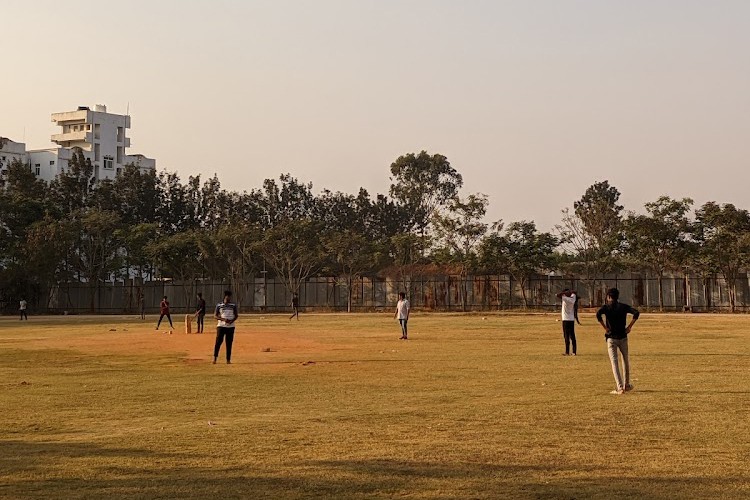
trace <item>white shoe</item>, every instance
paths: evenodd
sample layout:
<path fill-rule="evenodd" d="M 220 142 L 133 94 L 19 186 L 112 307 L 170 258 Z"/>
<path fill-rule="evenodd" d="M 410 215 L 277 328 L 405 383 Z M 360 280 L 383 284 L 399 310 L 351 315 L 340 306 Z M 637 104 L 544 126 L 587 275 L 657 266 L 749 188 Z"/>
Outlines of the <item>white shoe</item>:
<path fill-rule="evenodd" d="M 610 391 L 610 394 L 615 395 L 621 395 L 625 392 L 623 390 L 619 389 L 620 390 L 616 390 Z"/>

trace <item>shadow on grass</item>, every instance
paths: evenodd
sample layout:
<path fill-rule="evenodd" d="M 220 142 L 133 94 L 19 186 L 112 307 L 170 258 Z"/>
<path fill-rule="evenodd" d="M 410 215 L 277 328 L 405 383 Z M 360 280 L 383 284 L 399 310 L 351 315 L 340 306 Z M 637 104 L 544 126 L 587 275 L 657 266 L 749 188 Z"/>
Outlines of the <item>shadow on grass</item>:
<path fill-rule="evenodd" d="M 162 453 L 139 448 L 105 447 L 92 444 L 73 444 L 42 442 L 3 441 L 0 457 L 0 497 L 7 498 L 294 498 L 389 498 L 400 496 L 441 499 L 452 498 L 642 498 L 653 499 L 699 497 L 703 498 L 736 497 L 747 493 L 748 477 L 664 477 L 615 474 L 611 471 L 584 467 L 572 469 L 546 464 L 490 464 L 486 463 L 409 461 L 385 459 L 306 461 L 291 460 L 273 465 L 262 462 L 229 465 L 219 452 L 213 457 L 195 457 L 188 453 Z"/>
<path fill-rule="evenodd" d="M 645 389 L 638 389 L 637 392 L 633 394 L 633 396 L 638 393 L 668 394 L 685 394 L 708 395 L 731 394 L 741 395 L 746 394 L 750 394 L 750 390 L 746 391 L 732 391 L 710 390 L 700 390 L 678 389 L 665 389 L 661 390 Z"/>

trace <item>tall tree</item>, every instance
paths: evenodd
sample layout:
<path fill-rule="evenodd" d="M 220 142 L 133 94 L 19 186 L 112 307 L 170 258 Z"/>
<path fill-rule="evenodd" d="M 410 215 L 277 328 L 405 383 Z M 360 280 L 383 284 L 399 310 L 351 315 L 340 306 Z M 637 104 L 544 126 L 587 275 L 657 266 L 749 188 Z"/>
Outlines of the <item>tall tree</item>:
<path fill-rule="evenodd" d="M 687 244 L 691 229 L 688 217 L 693 201 L 688 198 L 675 200 L 667 196 L 661 196 L 656 201 L 645 204 L 647 215 L 628 214 L 623 223 L 626 252 L 631 265 L 644 267 L 657 276 L 659 289 L 658 294 L 660 311 L 664 309 L 663 279 L 665 272 L 672 270 L 680 270 L 686 261 Z"/>
<path fill-rule="evenodd" d="M 97 293 L 100 289 L 101 283 L 105 281 L 120 268 L 121 260 L 120 249 L 123 243 L 118 236 L 121 223 L 119 216 L 113 212 L 94 210 L 83 211 L 83 216 L 73 218 L 78 224 L 79 238 L 76 251 L 73 256 L 73 267 L 84 282 L 88 283 L 90 295 L 90 309 L 94 313 Z"/>
<path fill-rule="evenodd" d="M 285 220 L 265 231 L 259 248 L 264 258 L 284 285 L 289 294 L 299 293 L 302 283 L 316 272 L 322 264 L 324 258 L 321 248 L 320 236 L 321 228 L 319 224 L 307 218 Z"/>
<path fill-rule="evenodd" d="M 729 292 L 730 307 L 732 312 L 736 311 L 737 291 L 737 282 L 740 270 L 744 267 L 750 265 L 750 213 L 746 210 L 737 208 L 732 204 L 720 205 L 714 202 L 708 202 L 696 211 L 695 238 L 702 247 L 702 251 L 709 265 L 719 270 L 727 285 Z"/>
<path fill-rule="evenodd" d="M 529 279 L 541 272 L 551 268 L 555 259 L 554 251 L 560 241 L 550 233 L 538 232 L 534 222 L 520 221 L 511 223 L 503 235 L 499 231 L 502 226 L 496 226 L 491 234 L 482 242 L 480 251 L 485 265 L 493 265 L 497 269 L 505 269 L 517 283 L 521 290 L 524 306 L 528 308 L 527 286 Z"/>
<path fill-rule="evenodd" d="M 477 256 L 476 251 L 479 243 L 486 233 L 488 228 L 487 224 L 483 222 L 488 202 L 486 195 L 480 194 L 471 194 L 464 201 L 457 197 L 452 200 L 443 214 L 436 213 L 433 220 L 437 243 L 445 248 L 449 257 L 449 261 L 458 267 L 461 284 L 460 288 L 462 308 L 466 311 L 468 273 L 476 268 Z"/>
<path fill-rule="evenodd" d="M 563 250 L 571 255 L 568 268 L 573 272 L 579 274 L 588 287 L 590 305 L 594 305 L 595 290 L 601 278 L 605 273 L 613 271 L 617 266 L 617 254 L 622 242 L 622 212 L 624 207 L 618 204 L 620 193 L 614 186 L 610 186 L 607 180 L 596 183 L 588 188 L 580 200 L 575 202 L 573 214 L 567 208 L 562 211 L 562 221 L 556 228 Z"/>
<path fill-rule="evenodd" d="M 209 237 L 207 233 L 197 230 L 188 230 L 162 237 L 149 243 L 146 249 L 147 255 L 160 271 L 162 279 L 172 279 L 185 284 L 183 288 L 185 303 L 189 303 L 196 292 L 196 280 L 204 275 L 206 268 L 206 262 L 207 256 L 200 250 L 208 245 L 203 241 Z"/>
<path fill-rule="evenodd" d="M 77 217 L 84 213 L 84 209 L 89 208 L 96 186 L 96 180 L 94 176 L 94 168 L 90 159 L 85 157 L 80 148 L 73 148 L 67 168 L 56 177 L 49 185 L 52 200 L 60 215 L 66 217 Z"/>
<path fill-rule="evenodd" d="M 337 231 L 327 231 L 322 245 L 329 261 L 328 270 L 333 273 L 337 284 L 343 286 L 347 293 L 347 312 L 351 312 L 353 299 L 354 282 L 369 272 L 371 273 L 381 265 L 385 255 L 385 249 L 380 241 L 370 239 L 362 232 L 354 228 L 349 229 L 341 229 Z"/>
<path fill-rule="evenodd" d="M 271 179 L 266 179 L 263 183 L 263 196 L 264 212 L 269 218 L 271 226 L 289 220 L 308 218 L 312 216 L 316 200 L 312 192 L 312 183 L 303 184 L 289 174 L 284 174 L 279 177 L 280 185 Z"/>
<path fill-rule="evenodd" d="M 260 266 L 262 258 L 259 248 L 262 237 L 262 230 L 256 225 L 245 223 L 239 223 L 231 225 L 225 225 L 218 228 L 212 238 L 216 256 L 216 261 L 223 264 L 223 272 L 228 275 L 231 286 L 235 292 L 237 303 L 243 303 L 247 301 L 241 283 L 254 283 L 256 272 Z"/>
<path fill-rule="evenodd" d="M 160 189 L 160 183 L 155 170 L 144 171 L 132 164 L 126 166 L 113 182 L 113 190 L 120 215 L 124 224 L 140 224 L 157 223 L 159 216 L 163 195 Z"/>
<path fill-rule="evenodd" d="M 395 200 L 406 208 L 411 217 L 412 229 L 416 230 L 418 234 L 425 236 L 435 210 L 446 205 L 457 196 L 459 190 L 463 184 L 462 176 L 451 165 L 445 156 L 439 154 L 429 155 L 425 150 L 416 155 L 412 153 L 399 157 L 390 165 L 391 179 L 390 194 Z"/>

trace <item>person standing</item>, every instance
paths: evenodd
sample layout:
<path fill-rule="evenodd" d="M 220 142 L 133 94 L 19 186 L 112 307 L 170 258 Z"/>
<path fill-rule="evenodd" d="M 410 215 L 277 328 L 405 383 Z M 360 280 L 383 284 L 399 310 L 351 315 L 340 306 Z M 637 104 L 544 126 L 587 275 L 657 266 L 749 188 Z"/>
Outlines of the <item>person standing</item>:
<path fill-rule="evenodd" d="M 607 343 L 609 356 L 616 385 L 616 389 L 610 392 L 614 394 L 622 394 L 633 389 L 630 379 L 630 369 L 627 337 L 640 315 L 639 311 L 628 305 L 619 302 L 619 292 L 617 288 L 610 288 L 607 293 L 605 305 L 600 308 L 596 315 L 597 319 L 605 330 L 605 336 Z M 620 373 L 618 350 L 622 356 L 624 373 Z M 628 313 L 632 315 L 630 323 L 626 325 Z"/>
<path fill-rule="evenodd" d="M 291 321 L 296 315 L 298 322 L 299 320 L 299 301 L 298 294 L 294 293 L 292 297 L 291 304 L 291 306 L 293 310 L 293 312 L 289 319 Z"/>
<path fill-rule="evenodd" d="M 401 327 L 402 335 L 399 339 L 408 340 L 408 330 L 407 325 L 409 317 L 410 311 L 410 306 L 409 302 L 406 298 L 404 292 L 399 292 L 399 299 L 397 303 L 396 311 L 394 315 L 394 319 L 398 319 Z"/>
<path fill-rule="evenodd" d="M 19 303 L 20 320 L 23 321 L 24 319 L 28 321 L 27 310 L 27 301 L 23 298 L 22 297 Z"/>
<path fill-rule="evenodd" d="M 170 310 L 170 305 L 166 295 L 164 295 L 160 303 L 160 317 L 157 324 L 156 329 L 158 331 L 160 324 L 162 320 L 165 316 L 169 319 L 170 329 L 173 329 L 173 324 L 171 319 Z"/>
<path fill-rule="evenodd" d="M 218 321 L 217 326 L 217 334 L 215 343 L 213 364 L 216 364 L 221 346 L 226 338 L 226 360 L 227 364 L 231 364 L 231 358 L 232 348 L 235 330 L 235 323 L 239 316 L 236 304 L 231 302 L 232 292 L 228 290 L 224 292 L 223 301 L 216 306 L 215 313 L 215 317 Z"/>
<path fill-rule="evenodd" d="M 202 296 L 202 293 L 198 292 L 197 295 L 197 302 L 195 315 L 197 319 L 197 333 L 203 333 L 204 329 L 204 319 L 206 312 L 206 303 Z"/>
<path fill-rule="evenodd" d="M 140 313 L 140 319 L 144 320 L 145 318 L 145 299 L 143 290 L 140 286 L 137 289 L 137 296 L 136 298 L 138 305 Z"/>
<path fill-rule="evenodd" d="M 577 317 L 576 304 L 578 299 L 576 291 L 566 288 L 556 296 L 561 299 L 562 303 L 561 312 L 562 327 L 565 346 L 565 351 L 564 355 L 571 355 L 570 348 L 572 343 L 572 355 L 577 356 L 577 346 L 575 332 L 575 323 L 578 319 Z"/>

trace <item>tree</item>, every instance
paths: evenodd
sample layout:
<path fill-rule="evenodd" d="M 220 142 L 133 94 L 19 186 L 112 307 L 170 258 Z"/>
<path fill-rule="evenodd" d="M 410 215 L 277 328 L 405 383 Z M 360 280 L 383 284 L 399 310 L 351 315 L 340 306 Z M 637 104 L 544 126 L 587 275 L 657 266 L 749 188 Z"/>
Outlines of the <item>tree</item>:
<path fill-rule="evenodd" d="M 319 269 L 323 261 L 320 239 L 321 226 L 308 218 L 286 220 L 265 231 L 259 248 L 264 258 L 284 285 L 289 294 L 299 293 L 301 284 Z"/>
<path fill-rule="evenodd" d="M 107 279 L 121 267 L 120 249 L 123 244 L 119 237 L 119 229 L 121 225 L 121 221 L 117 213 L 97 210 L 84 211 L 82 216 L 72 217 L 78 226 L 79 238 L 77 244 L 77 250 L 72 256 L 73 268 L 84 282 L 88 283 L 90 294 L 90 306 L 91 312 L 95 312 L 95 299 L 101 283 Z"/>
<path fill-rule="evenodd" d="M 196 230 L 187 230 L 172 235 L 162 236 L 148 244 L 146 248 L 147 255 L 160 271 L 162 279 L 173 279 L 186 284 L 191 282 L 191 286 L 183 286 L 186 303 L 196 294 L 195 281 L 203 275 L 206 268 L 206 258 L 200 249 L 206 247 L 209 236 L 204 232 Z"/>
<path fill-rule="evenodd" d="M 312 183 L 303 184 L 289 174 L 282 174 L 279 179 L 281 183 L 280 187 L 273 179 L 266 179 L 263 183 L 263 196 L 264 214 L 269 217 L 270 224 L 274 225 L 288 220 L 308 218 L 313 215 L 316 199 L 312 192 Z"/>
<path fill-rule="evenodd" d="M 259 247 L 262 237 L 262 233 L 259 227 L 245 223 L 221 226 L 212 237 L 213 246 L 216 256 L 215 260 L 224 263 L 223 271 L 227 273 L 238 303 L 242 303 L 245 299 L 242 287 L 240 287 L 240 283 L 254 281 L 255 271 L 259 268 L 260 252 Z M 202 248 L 203 252 L 208 252 L 207 248 Z"/>
<path fill-rule="evenodd" d="M 84 213 L 84 209 L 89 207 L 96 185 L 96 180 L 94 176 L 94 168 L 90 159 L 85 157 L 80 148 L 74 148 L 67 168 L 62 172 L 51 182 L 49 187 L 52 200 L 59 214 L 66 217 L 76 217 Z"/>
<path fill-rule="evenodd" d="M 29 268 L 28 233 L 33 224 L 43 218 L 47 204 L 46 196 L 47 192 L 45 183 L 37 179 L 26 164 L 14 158 L 8 167 L 0 193 L 0 296 L 16 297 L 23 295 L 30 299 L 38 292 L 41 285 Z"/>
<path fill-rule="evenodd" d="M 691 199 L 674 200 L 667 196 L 661 196 L 654 202 L 645 204 L 647 215 L 630 214 L 624 221 L 624 236 L 627 254 L 632 265 L 641 265 L 657 275 L 659 290 L 659 306 L 661 312 L 664 308 L 663 283 L 664 272 L 681 269 L 686 260 L 687 243 L 690 231 L 690 222 L 687 217 L 693 202 Z"/>
<path fill-rule="evenodd" d="M 420 236 L 425 236 L 433 214 L 435 210 L 445 205 L 457 196 L 459 190 L 463 184 L 462 177 L 450 164 L 445 156 L 439 154 L 429 155 L 426 151 L 422 151 L 417 155 L 411 153 L 400 157 L 390 165 L 391 179 L 390 195 L 407 210 L 411 217 L 411 229 L 415 229 Z"/>
<path fill-rule="evenodd" d="M 588 285 L 590 305 L 594 305 L 594 292 L 597 284 L 603 275 L 616 269 L 616 255 L 622 243 L 622 206 L 617 204 L 620 194 L 616 188 L 609 185 L 608 181 L 596 183 L 588 188 L 580 200 L 575 202 L 573 214 L 568 209 L 564 209 L 561 224 L 556 226 L 556 231 L 563 250 L 571 255 L 568 268 L 575 273 L 582 275 L 582 280 Z"/>
<path fill-rule="evenodd" d="M 343 285 L 347 292 L 347 312 L 351 312 L 353 296 L 353 283 L 367 272 L 378 267 L 384 256 L 385 250 L 379 241 L 374 241 L 355 228 L 327 232 L 323 242 L 323 248 L 331 262 L 329 269 L 333 272 L 337 283 Z"/>
<path fill-rule="evenodd" d="M 158 177 L 157 184 L 162 202 L 161 202 L 158 208 L 157 214 L 160 230 L 165 234 L 173 234 L 197 228 L 191 216 L 195 211 L 190 205 L 186 191 L 186 187 L 182 185 L 176 173 L 161 172 Z"/>
<path fill-rule="evenodd" d="M 621 226 L 623 206 L 617 204 L 621 193 L 606 180 L 594 184 L 588 188 L 580 200 L 574 203 L 575 216 L 579 217 L 587 234 L 592 238 L 596 246 L 603 254 L 617 249 L 621 240 Z"/>
<path fill-rule="evenodd" d="M 746 210 L 737 208 L 732 204 L 719 205 L 714 202 L 708 202 L 696 211 L 695 237 L 701 246 L 707 264 L 720 271 L 727 285 L 729 292 L 730 307 L 732 312 L 736 311 L 737 288 L 737 281 L 740 269 L 750 264 L 750 213 Z"/>
<path fill-rule="evenodd" d="M 433 223 L 438 244 L 445 248 L 450 262 L 458 266 L 461 283 L 461 297 L 462 309 L 466 311 L 467 283 L 468 274 L 476 265 L 477 259 L 476 250 L 479 243 L 487 231 L 488 225 L 482 221 L 485 215 L 488 202 L 486 195 L 480 194 L 474 194 L 463 200 L 457 197 L 452 200 L 444 214 L 434 214 Z"/>
<path fill-rule="evenodd" d="M 127 225 L 157 223 L 163 201 L 163 194 L 160 189 L 160 183 L 155 170 L 143 171 L 135 165 L 130 164 L 126 166 L 113 182 L 113 192 L 117 206 L 117 210 L 122 219 L 123 223 Z"/>
<path fill-rule="evenodd" d="M 504 235 L 500 233 L 501 225 L 497 225 L 493 228 L 493 232 L 482 242 L 480 251 L 485 265 L 493 265 L 497 269 L 505 269 L 520 286 L 525 309 L 528 305 L 526 286 L 530 278 L 542 271 L 550 268 L 555 259 L 554 250 L 559 242 L 557 238 L 551 234 L 538 232 L 534 222 L 521 221 L 511 223 L 507 228 Z"/>
<path fill-rule="evenodd" d="M 66 219 L 56 219 L 46 215 L 42 220 L 37 221 L 29 227 L 25 248 L 25 273 L 38 284 L 38 289 L 46 291 L 45 303 L 48 308 L 53 292 L 63 284 L 67 284 L 72 280 L 71 258 L 77 249 L 80 225 L 77 221 Z M 69 288 L 65 288 L 68 301 L 70 304 Z"/>

